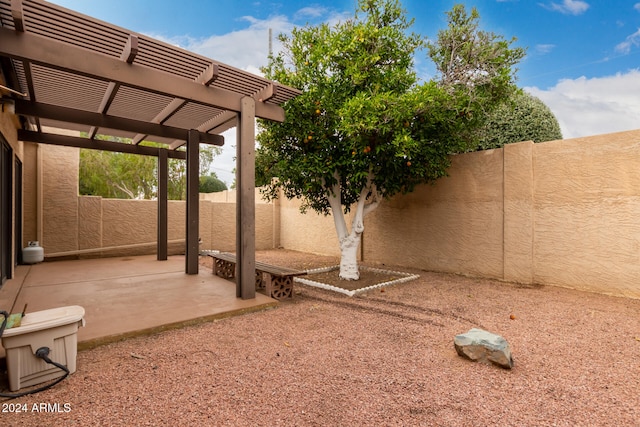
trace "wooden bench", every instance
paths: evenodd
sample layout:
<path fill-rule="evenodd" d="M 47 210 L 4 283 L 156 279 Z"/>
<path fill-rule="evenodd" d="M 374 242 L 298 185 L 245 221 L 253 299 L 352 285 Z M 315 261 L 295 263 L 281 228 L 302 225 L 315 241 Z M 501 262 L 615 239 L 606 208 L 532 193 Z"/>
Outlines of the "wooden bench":
<path fill-rule="evenodd" d="M 293 278 L 296 276 L 306 275 L 306 271 L 300 271 L 282 267 L 275 266 L 257 261 L 255 262 L 256 284 L 256 289 L 260 290 L 264 289 L 267 295 L 278 300 L 293 297 Z M 213 258 L 213 274 L 226 279 L 234 279 L 236 274 L 236 255 L 229 253 L 208 253 L 207 256 Z"/>

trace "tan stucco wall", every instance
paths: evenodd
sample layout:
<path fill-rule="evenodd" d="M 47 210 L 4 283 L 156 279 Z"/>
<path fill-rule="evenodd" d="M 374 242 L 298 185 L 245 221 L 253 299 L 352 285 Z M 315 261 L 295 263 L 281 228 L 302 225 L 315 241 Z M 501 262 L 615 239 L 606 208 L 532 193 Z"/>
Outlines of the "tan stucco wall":
<path fill-rule="evenodd" d="M 41 245 L 45 253 L 53 251 L 72 251 L 78 249 L 78 179 L 79 157 L 77 148 L 64 147 L 40 144 L 40 154 L 42 158 L 42 179 L 43 229 Z"/>
<path fill-rule="evenodd" d="M 318 214 L 311 210 L 307 210 L 303 215 L 300 211 L 301 202 L 298 200 L 289 200 L 281 197 L 280 204 L 280 246 L 285 248 L 309 253 L 339 256 L 340 252 L 338 239 L 332 215 L 326 216 Z M 345 216 L 347 223 L 350 228 L 354 213 L 350 212 Z"/>
<path fill-rule="evenodd" d="M 632 132 L 626 132 L 538 144 L 534 146 L 533 164 L 534 172 L 534 218 L 533 223 L 534 281 L 608 293 L 640 297 L 640 130 Z"/>
<path fill-rule="evenodd" d="M 503 209 L 502 165 L 503 161 L 502 150 L 491 150 L 453 157 L 449 176 L 442 179 L 434 185 L 422 185 L 409 195 L 395 197 L 382 203 L 380 207 L 365 219 L 365 259 L 398 265 L 413 266 L 430 270 L 494 277 L 502 277 Z"/>
<path fill-rule="evenodd" d="M 413 193 L 388 199 L 366 219 L 362 252 L 366 261 L 529 283 L 549 284 L 640 298 L 640 141 L 640 130 L 613 134 L 536 144 L 524 142 L 499 149 L 453 156 L 449 176 L 431 185 L 420 186 Z M 127 201 L 82 197 L 71 200 L 66 193 L 77 195 L 77 184 L 51 173 L 45 176 L 46 206 L 45 245 L 54 245 L 57 250 L 75 246 L 79 249 L 156 242 L 156 205 L 154 201 Z M 283 199 L 273 204 L 257 203 L 256 208 L 256 249 L 280 247 L 312 253 L 338 255 L 339 249 L 332 216 L 324 217 L 313 212 L 299 213 L 300 202 Z M 215 196 L 200 196 L 200 235 L 203 249 L 235 250 L 235 206 L 233 195 L 219 194 Z M 169 202 L 169 240 L 184 239 L 185 202 Z M 58 151 L 46 151 L 46 168 L 70 170 L 77 166 Z M 152 254 L 156 247 L 152 245 L 144 249 Z M 52 202 L 57 194 L 60 206 Z"/>
<path fill-rule="evenodd" d="M 105 199 L 93 196 L 78 196 L 77 201 L 77 226 L 71 225 L 70 229 L 77 228 L 77 250 L 53 243 L 47 246 L 45 257 L 73 256 L 78 255 L 84 257 L 147 254 L 155 253 L 157 236 L 157 202 L 150 200 Z M 201 248 L 235 252 L 235 204 L 211 202 L 206 200 L 200 200 L 200 228 Z M 168 237 L 170 254 L 183 254 L 185 249 L 186 206 L 184 201 L 168 201 Z M 272 204 L 256 204 L 256 246 L 258 250 L 274 248 L 274 216 Z"/>
<path fill-rule="evenodd" d="M 34 143 L 23 142 L 24 149 L 23 172 L 23 242 L 25 247 L 29 241 L 36 241 L 40 239 L 39 234 L 41 227 L 38 223 L 38 160 L 38 145 Z"/>
<path fill-rule="evenodd" d="M 365 220 L 363 250 L 366 261 L 492 278 L 516 282 L 555 285 L 640 299 L 640 149 L 640 130 L 535 144 L 526 141 L 500 149 L 454 156 L 448 176 L 434 184 L 421 186 L 413 193 L 387 200 Z M 332 218 L 321 217 L 313 213 L 299 214 L 297 202 L 281 201 L 281 244 L 286 248 L 331 255 L 339 254 Z"/>
<path fill-rule="evenodd" d="M 236 247 L 236 190 L 230 190 L 223 192 L 200 194 L 200 237 L 202 241 L 201 248 L 206 249 L 211 249 L 223 251 L 235 251 Z M 274 236 L 274 229 L 277 216 L 274 212 L 274 205 L 263 200 L 257 188 L 255 193 L 256 211 L 256 246 L 257 250 L 273 248 L 277 246 L 277 240 Z"/>
<path fill-rule="evenodd" d="M 17 119 L 15 115 L 8 112 L 8 106 L 7 110 L 3 112 L 0 108 L 0 131 L 14 151 L 14 153 L 18 158 L 23 159 L 23 151 L 22 144 L 18 142 L 17 135 L 17 128 L 18 124 Z"/>

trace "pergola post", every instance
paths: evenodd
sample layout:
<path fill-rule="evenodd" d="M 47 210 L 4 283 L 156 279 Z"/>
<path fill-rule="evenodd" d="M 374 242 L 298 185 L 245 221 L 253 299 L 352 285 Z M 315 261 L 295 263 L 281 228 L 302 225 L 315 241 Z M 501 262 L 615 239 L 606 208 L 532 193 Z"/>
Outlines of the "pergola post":
<path fill-rule="evenodd" d="M 158 154 L 158 171 L 157 216 L 157 260 L 167 260 L 168 256 L 168 151 L 165 149 L 159 149 Z"/>
<path fill-rule="evenodd" d="M 200 133 L 196 130 L 189 130 L 186 145 L 187 155 L 186 166 L 186 245 L 185 270 L 186 274 L 198 274 L 199 248 L 199 153 Z"/>
<path fill-rule="evenodd" d="M 243 97 L 241 101 L 241 108 L 237 133 L 236 184 L 237 189 L 236 210 L 236 250 L 237 260 L 236 283 L 237 297 L 244 299 L 250 299 L 255 298 L 255 100 L 250 97 Z"/>

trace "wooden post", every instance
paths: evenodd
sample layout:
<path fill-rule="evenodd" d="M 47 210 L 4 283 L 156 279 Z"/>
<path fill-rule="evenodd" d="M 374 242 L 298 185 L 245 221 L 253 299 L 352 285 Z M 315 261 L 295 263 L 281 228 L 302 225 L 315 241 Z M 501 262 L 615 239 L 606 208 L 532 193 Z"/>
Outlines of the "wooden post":
<path fill-rule="evenodd" d="M 236 204 L 236 244 L 237 266 L 236 281 L 237 297 L 244 299 L 250 299 L 255 298 L 255 165 L 255 100 L 250 97 L 243 97 L 241 103 L 240 123 L 238 129 L 236 172 L 237 197 Z"/>
<path fill-rule="evenodd" d="M 186 179 L 186 247 L 185 268 L 186 274 L 198 274 L 199 248 L 199 147 L 200 139 L 198 130 L 189 130 L 186 146 L 187 150 Z"/>
<path fill-rule="evenodd" d="M 158 216 L 157 221 L 157 260 L 167 260 L 168 256 L 168 153 L 166 149 L 160 149 L 158 157 L 158 177 L 157 212 Z"/>

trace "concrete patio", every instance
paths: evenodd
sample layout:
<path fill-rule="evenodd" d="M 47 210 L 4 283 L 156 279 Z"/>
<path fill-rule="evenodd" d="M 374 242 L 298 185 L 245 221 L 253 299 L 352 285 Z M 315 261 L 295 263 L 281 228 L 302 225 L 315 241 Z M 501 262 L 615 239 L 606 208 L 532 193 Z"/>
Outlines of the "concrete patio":
<path fill-rule="evenodd" d="M 211 270 L 200 268 L 198 275 L 188 275 L 184 273 L 185 256 L 171 256 L 167 261 L 157 261 L 155 255 L 143 256 L 46 262 L 28 266 L 18 266 L 14 278 L 6 282 L 0 289 L 0 308 L 11 313 L 19 312 L 28 303 L 27 313 L 52 308 L 73 305 L 84 306 L 86 326 L 78 330 L 78 348 L 83 349 L 129 337 L 264 309 L 276 305 L 277 301 L 257 292 L 255 299 L 244 300 L 237 298 L 235 284 L 211 274 Z M 0 346 L 0 357 L 4 357 L 4 349 Z"/>

